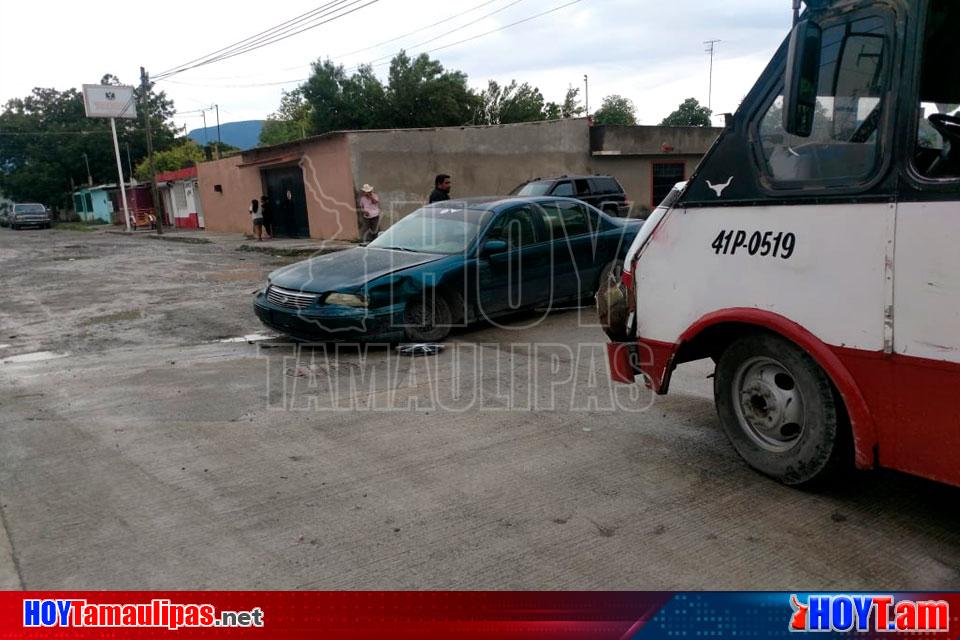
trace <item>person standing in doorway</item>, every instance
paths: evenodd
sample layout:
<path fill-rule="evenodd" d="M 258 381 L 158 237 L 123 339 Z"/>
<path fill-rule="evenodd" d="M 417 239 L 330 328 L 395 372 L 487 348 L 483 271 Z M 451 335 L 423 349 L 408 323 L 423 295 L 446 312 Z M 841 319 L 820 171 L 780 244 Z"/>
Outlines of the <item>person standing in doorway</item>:
<path fill-rule="evenodd" d="M 429 203 L 432 203 L 449 200 L 450 199 L 451 179 L 450 175 L 444 174 L 440 174 L 435 177 L 435 187 L 429 197 Z"/>
<path fill-rule="evenodd" d="M 262 241 L 263 229 L 263 219 L 258 200 L 252 199 L 249 211 L 253 227 L 253 234 L 258 241 Z"/>
<path fill-rule="evenodd" d="M 380 207 L 380 200 L 378 195 L 370 184 L 364 184 L 361 189 L 362 193 L 359 200 L 359 204 L 365 227 L 363 231 L 362 241 L 366 243 L 369 242 L 377 237 L 380 217 L 381 212 Z"/>
<path fill-rule="evenodd" d="M 260 209 L 263 220 L 263 226 L 269 239 L 273 234 L 272 217 L 269 205 L 269 200 L 267 196 L 263 194 L 260 201 Z"/>

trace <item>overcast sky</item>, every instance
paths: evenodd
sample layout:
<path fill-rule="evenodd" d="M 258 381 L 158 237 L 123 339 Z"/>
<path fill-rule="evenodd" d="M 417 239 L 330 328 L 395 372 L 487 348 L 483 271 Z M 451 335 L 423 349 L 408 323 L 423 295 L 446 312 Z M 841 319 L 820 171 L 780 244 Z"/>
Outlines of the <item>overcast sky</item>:
<path fill-rule="evenodd" d="M 688 96 L 707 103 L 709 60 L 703 41 L 721 39 L 715 58 L 712 101 L 715 113 L 734 111 L 790 28 L 790 0 L 580 0 L 554 12 L 432 53 L 445 67 L 465 71 L 472 86 L 482 88 L 489 79 L 526 81 L 540 88 L 547 100 L 561 101 L 568 85 L 583 87 L 583 76 L 588 73 L 590 108 L 595 111 L 604 95 L 619 93 L 635 101 L 640 124 L 656 124 Z M 285 0 L 281 2 L 214 2 L 175 0 L 143 5 L 127 1 L 67 2 L 0 0 L 0 101 L 27 95 L 34 86 L 62 89 L 98 82 L 104 73 L 113 73 L 127 84 L 137 83 L 141 64 L 154 75 L 214 51 L 318 7 L 321 0 Z M 222 122 L 264 118 L 277 108 L 282 88 L 295 88 L 298 82 L 276 83 L 306 78 L 311 60 L 328 57 L 349 67 L 369 61 L 385 62 L 402 47 L 415 54 L 476 36 L 567 4 L 572 0 L 377 0 L 345 17 L 249 53 L 182 73 L 156 85 L 174 99 L 178 111 L 188 112 L 217 103 Z M 200 114 L 179 113 L 176 124 L 192 129 L 202 126 Z M 400 38 L 405 34 L 461 13 L 440 25 Z M 374 70 L 383 78 L 388 68 L 382 63 Z M 391 42 L 356 53 L 351 52 L 396 38 Z M 207 124 L 213 125 L 213 113 L 207 113 Z"/>

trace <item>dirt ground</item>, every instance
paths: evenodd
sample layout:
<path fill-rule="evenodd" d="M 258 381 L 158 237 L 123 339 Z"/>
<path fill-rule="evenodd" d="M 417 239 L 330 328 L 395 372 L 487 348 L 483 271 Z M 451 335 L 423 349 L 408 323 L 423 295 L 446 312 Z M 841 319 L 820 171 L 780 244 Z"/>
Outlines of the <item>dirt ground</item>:
<path fill-rule="evenodd" d="M 89 588 L 656 589 L 960 589 L 960 491 L 885 471 L 853 474 L 816 493 L 783 488 L 746 468 L 721 434 L 712 403 L 709 362 L 681 367 L 666 398 L 608 382 L 601 334 L 589 309 L 556 312 L 458 332 L 439 357 L 411 359 L 382 348 L 342 350 L 297 347 L 265 330 L 252 313 L 252 296 L 272 269 L 293 260 L 210 245 L 184 244 L 96 233 L 0 230 L 0 588 L 55 589 Z"/>

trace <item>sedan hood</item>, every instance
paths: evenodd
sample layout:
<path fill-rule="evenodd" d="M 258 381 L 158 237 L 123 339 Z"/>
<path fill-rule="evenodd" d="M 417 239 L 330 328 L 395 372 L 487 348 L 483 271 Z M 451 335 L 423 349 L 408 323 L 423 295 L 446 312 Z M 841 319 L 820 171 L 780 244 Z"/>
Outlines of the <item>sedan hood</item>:
<path fill-rule="evenodd" d="M 270 276 L 272 284 L 292 290 L 319 293 L 331 291 L 356 289 L 376 278 L 404 269 L 435 261 L 441 259 L 442 255 L 369 248 L 353 248 L 312 258 L 275 271 Z"/>

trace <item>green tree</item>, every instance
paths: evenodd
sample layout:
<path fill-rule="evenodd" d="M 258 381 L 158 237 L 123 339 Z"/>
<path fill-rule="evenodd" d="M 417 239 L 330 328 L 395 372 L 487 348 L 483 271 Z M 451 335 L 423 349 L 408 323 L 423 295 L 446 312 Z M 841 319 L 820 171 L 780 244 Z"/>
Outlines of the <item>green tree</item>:
<path fill-rule="evenodd" d="M 552 102 L 547 103 L 545 110 L 547 119 L 562 119 L 582 116 L 585 112 L 585 108 L 580 104 L 579 97 L 579 88 L 569 87 L 565 95 L 563 102 L 559 104 Z"/>
<path fill-rule="evenodd" d="M 600 108 L 594 114 L 593 118 L 595 124 L 602 125 L 636 125 L 635 107 L 632 101 L 619 95 L 614 94 L 604 98 Z"/>
<path fill-rule="evenodd" d="M 661 126 L 688 126 L 707 127 L 711 126 L 711 119 L 712 111 L 708 108 L 703 106 L 694 98 L 688 98 L 673 112 L 661 122 Z"/>
<path fill-rule="evenodd" d="M 311 113 L 310 106 L 304 98 L 302 87 L 289 91 L 283 91 L 279 109 L 268 117 L 264 123 L 259 138 L 259 146 L 265 146 L 279 144 L 306 137 L 311 130 Z"/>
<path fill-rule="evenodd" d="M 360 68 L 351 76 L 347 75 L 342 65 L 336 65 L 330 60 L 314 62 L 312 74 L 301 88 L 305 108 L 309 113 L 309 134 L 320 134 L 328 131 L 379 128 L 391 126 L 385 122 L 384 87 L 368 65 Z"/>
<path fill-rule="evenodd" d="M 391 128 L 455 126 L 471 123 L 479 101 L 479 97 L 468 88 L 466 75 L 458 71 L 446 71 L 439 61 L 431 59 L 426 53 L 412 59 L 402 50 L 391 61 L 388 77 L 385 120 Z"/>
<path fill-rule="evenodd" d="M 157 172 L 174 171 L 194 166 L 205 159 L 205 154 L 203 148 L 190 139 L 184 139 L 175 146 L 168 149 L 154 154 L 154 164 Z M 150 177 L 149 170 L 149 160 L 145 158 L 136 166 L 135 173 L 137 179 L 141 181 L 149 181 Z"/>
<path fill-rule="evenodd" d="M 55 207 L 69 207 L 69 193 L 74 186 L 87 183 L 86 157 L 94 183 L 116 182 L 117 176 L 109 119 L 86 118 L 81 93 L 75 89 L 35 88 L 28 96 L 9 100 L 0 113 L 0 191 L 12 199 L 37 201 Z M 150 107 L 152 115 L 155 149 L 164 150 L 174 143 L 174 131 L 170 121 L 174 111 L 173 103 L 161 92 L 151 94 Z M 142 127 L 142 119 L 118 119 L 116 124 L 122 157 L 129 146 L 131 159 L 138 163 L 146 154 L 146 142 Z M 102 77 L 103 84 L 120 84 L 115 76 L 108 74 Z"/>
<path fill-rule="evenodd" d="M 507 86 L 500 86 L 496 81 L 490 80 L 486 89 L 478 95 L 478 112 L 474 122 L 481 124 L 502 124 L 537 121 L 547 119 L 544 99 L 539 89 L 526 83 L 519 85 L 513 79 Z"/>

